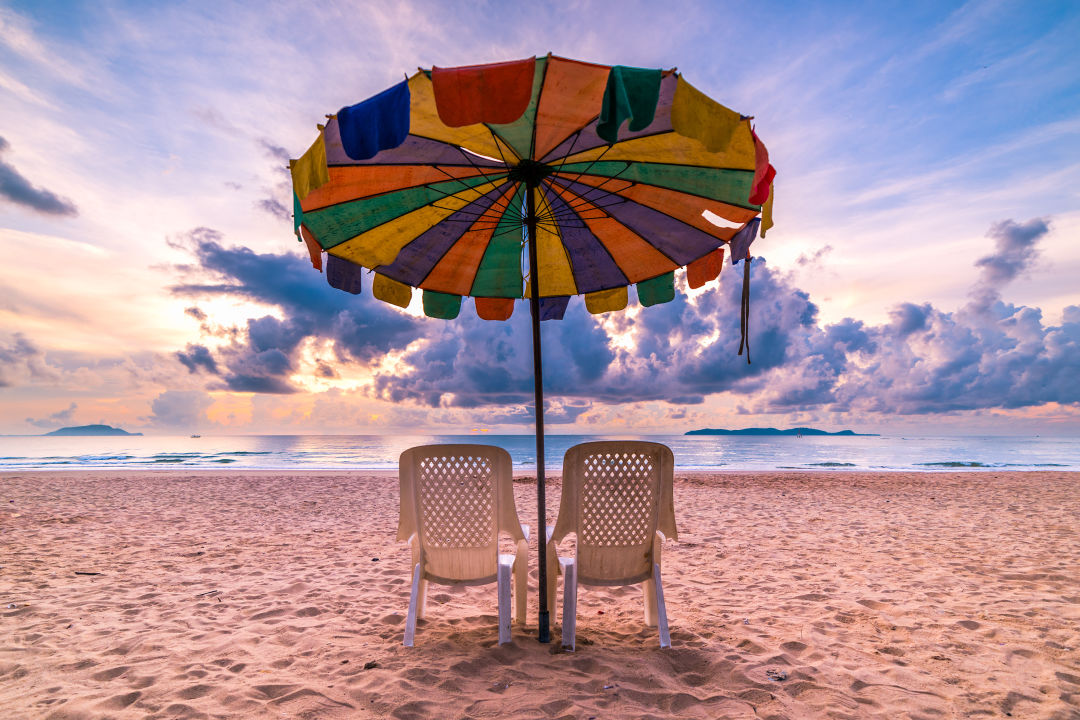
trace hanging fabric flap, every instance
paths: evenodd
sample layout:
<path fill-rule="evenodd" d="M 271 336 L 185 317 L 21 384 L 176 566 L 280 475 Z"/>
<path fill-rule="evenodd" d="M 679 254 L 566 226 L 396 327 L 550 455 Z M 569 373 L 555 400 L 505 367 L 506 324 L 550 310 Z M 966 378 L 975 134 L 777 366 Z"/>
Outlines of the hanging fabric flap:
<path fill-rule="evenodd" d="M 749 203 L 756 205 L 761 205 L 768 199 L 769 189 L 776 174 L 776 170 L 769 162 L 768 150 L 753 131 L 752 132 L 755 149 L 755 171 L 751 193 L 749 197 Z"/>
<path fill-rule="evenodd" d="M 321 127 L 319 136 L 309 149 L 297 160 L 290 160 L 290 167 L 293 183 L 294 192 L 300 200 L 304 199 L 310 191 L 319 187 L 329 182 L 329 175 L 327 165 L 324 136 Z"/>
<path fill-rule="evenodd" d="M 321 272 L 322 270 L 322 247 L 311 233 L 305 226 L 301 226 L 301 236 L 307 247 L 313 268 Z"/>
<path fill-rule="evenodd" d="M 409 134 L 410 124 L 410 94 L 407 80 L 402 82 L 360 103 L 343 108 L 337 112 L 337 122 L 344 151 L 352 160 L 364 160 L 372 158 L 381 150 L 400 146 Z"/>
<path fill-rule="evenodd" d="M 761 237 L 765 237 L 767 230 L 774 226 L 773 217 L 773 209 L 775 185 L 770 184 L 768 197 L 762 208 L 762 212 Z"/>
<path fill-rule="evenodd" d="M 724 248 L 720 247 L 686 266 L 686 274 L 688 286 L 692 289 L 699 288 L 718 277 L 721 271 L 724 255 Z"/>
<path fill-rule="evenodd" d="M 475 300 L 475 306 L 477 314 L 481 319 L 497 321 L 506 320 L 510 318 L 514 309 L 514 298 L 503 298 L 477 297 Z"/>
<path fill-rule="evenodd" d="M 562 320 L 570 300 L 569 296 L 562 297 L 546 297 L 540 298 L 539 310 L 540 320 Z"/>
<path fill-rule="evenodd" d="M 750 221 L 734 236 L 730 242 L 731 252 L 731 264 L 734 265 L 745 259 L 749 251 L 751 245 L 757 236 L 758 228 L 761 222 L 760 218 L 755 218 Z"/>
<path fill-rule="evenodd" d="M 404 308 L 408 306 L 411 300 L 412 288 L 383 275 L 376 273 L 373 284 L 373 293 L 375 297 L 387 303 Z"/>
<path fill-rule="evenodd" d="M 293 196 L 294 201 L 293 206 L 293 210 L 294 232 L 298 238 L 302 235 L 300 229 L 303 219 L 303 213 L 299 198 L 294 191 Z"/>
<path fill-rule="evenodd" d="M 672 301 L 675 297 L 674 280 L 674 270 L 656 277 L 636 283 L 638 299 L 641 305 L 647 307 Z"/>
<path fill-rule="evenodd" d="M 428 290 L 423 290 L 422 299 L 424 312 L 427 317 L 450 320 L 457 318 L 459 314 L 462 300 L 461 296 Z"/>
<path fill-rule="evenodd" d="M 449 127 L 460 127 L 478 123 L 499 124 L 513 123 L 524 114 L 532 98 L 536 58 L 530 58 L 525 60 L 481 65 L 446 68 L 433 67 L 431 73 L 435 102 L 440 120 Z"/>
<path fill-rule="evenodd" d="M 328 284 L 336 289 L 356 295 L 361 293 L 364 268 L 345 259 L 328 254 L 326 262 L 326 273 Z"/>
<path fill-rule="evenodd" d="M 592 314 L 599 314 L 607 312 L 624 310 L 628 303 L 628 290 L 626 285 L 616 288 L 585 294 L 586 309 Z"/>
<path fill-rule="evenodd" d="M 709 152 L 717 153 L 727 150 L 734 134 L 742 120 L 742 116 L 718 103 L 689 84 L 680 75 L 676 88 L 671 113 L 672 128 L 681 135 L 695 139 L 701 142 Z"/>
<path fill-rule="evenodd" d="M 619 129 L 625 120 L 629 119 L 629 131 L 639 131 L 649 126 L 653 121 L 659 97 L 662 74 L 660 69 L 646 69 L 623 66 L 613 66 L 609 73 L 600 115 L 596 130 L 598 136 L 610 144 L 617 142 Z"/>

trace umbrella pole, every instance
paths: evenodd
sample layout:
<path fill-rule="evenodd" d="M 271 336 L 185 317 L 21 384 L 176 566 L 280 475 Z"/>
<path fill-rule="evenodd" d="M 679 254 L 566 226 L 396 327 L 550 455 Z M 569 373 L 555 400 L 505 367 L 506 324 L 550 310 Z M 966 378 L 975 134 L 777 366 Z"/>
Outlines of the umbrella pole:
<path fill-rule="evenodd" d="M 536 435 L 538 527 L 536 536 L 538 543 L 538 574 L 539 596 L 538 639 L 541 643 L 550 643 L 550 614 L 547 605 L 547 592 L 546 502 L 545 481 L 543 400 L 543 381 L 540 326 L 538 267 L 536 240 L 536 228 L 537 222 L 534 193 L 537 183 L 527 182 L 527 207 L 526 222 L 528 233 L 530 280 L 530 305 L 532 324 Z"/>

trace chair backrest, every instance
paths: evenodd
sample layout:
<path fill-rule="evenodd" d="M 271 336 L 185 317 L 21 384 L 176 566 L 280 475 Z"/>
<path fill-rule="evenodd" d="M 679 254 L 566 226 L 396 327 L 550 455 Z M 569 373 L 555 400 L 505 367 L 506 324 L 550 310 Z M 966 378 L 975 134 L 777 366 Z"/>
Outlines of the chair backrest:
<path fill-rule="evenodd" d="M 493 445 L 432 445 L 411 448 L 402 453 L 399 462 L 401 505 L 398 536 L 403 541 L 416 532 L 420 542 L 422 571 L 428 579 L 449 583 L 481 583 L 494 581 L 497 570 L 498 538 L 501 529 L 516 540 L 524 537 L 514 507 L 511 458 L 506 451 Z"/>
<path fill-rule="evenodd" d="M 570 448 L 564 456 L 562 497 L 554 536 L 557 541 L 571 531 L 577 534 L 578 580 L 584 584 L 611 585 L 639 582 L 652 577 L 653 547 L 656 532 L 659 528 L 668 537 L 676 537 L 673 504 L 673 456 L 669 448 L 661 444 L 648 442 L 613 441 L 584 443 Z"/>

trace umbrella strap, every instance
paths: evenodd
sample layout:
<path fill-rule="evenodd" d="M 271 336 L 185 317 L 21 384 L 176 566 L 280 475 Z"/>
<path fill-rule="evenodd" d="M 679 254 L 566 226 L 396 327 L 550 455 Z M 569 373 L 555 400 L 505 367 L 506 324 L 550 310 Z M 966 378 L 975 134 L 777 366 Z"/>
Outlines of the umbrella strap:
<path fill-rule="evenodd" d="M 745 346 L 747 363 L 751 365 L 750 354 L 750 333 L 749 324 L 750 302 L 750 266 L 751 258 L 748 250 L 744 263 L 744 272 L 741 302 L 741 338 L 738 354 L 742 355 Z"/>

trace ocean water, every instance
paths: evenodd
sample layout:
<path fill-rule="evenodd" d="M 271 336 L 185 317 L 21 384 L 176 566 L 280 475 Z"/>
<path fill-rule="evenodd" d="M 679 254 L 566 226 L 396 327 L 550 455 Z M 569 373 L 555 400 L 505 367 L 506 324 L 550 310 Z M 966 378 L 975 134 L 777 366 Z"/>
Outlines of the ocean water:
<path fill-rule="evenodd" d="M 234 468 L 243 469 L 396 469 L 400 453 L 411 446 L 435 443 L 477 443 L 501 446 L 510 452 L 516 470 L 528 470 L 536 468 L 535 440 L 532 435 L 469 434 L 396 436 L 330 435 L 146 436 L 96 437 L 0 436 L 0 471 L 22 470 Z M 768 470 L 772 469 L 928 471 L 955 470 L 1080 470 L 1080 437 L 1015 437 L 811 436 L 620 436 L 546 435 L 545 465 L 549 472 L 559 471 L 566 448 L 581 442 L 610 439 L 638 439 L 664 443 L 672 449 L 678 469 Z"/>

